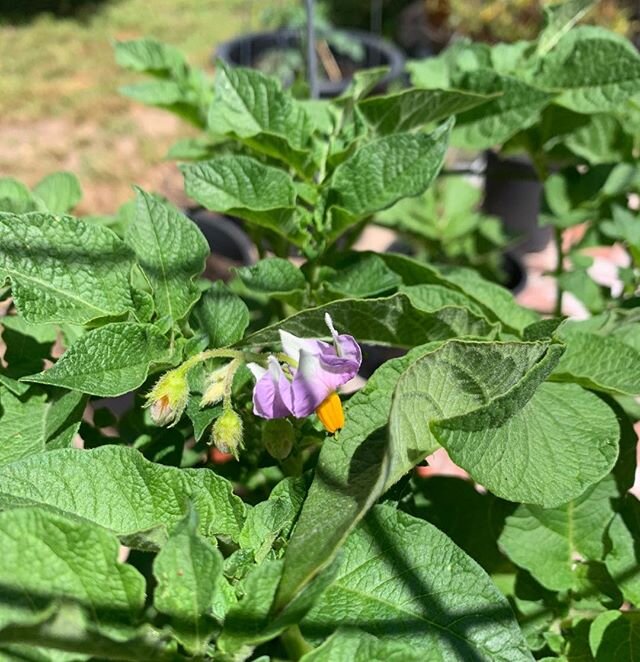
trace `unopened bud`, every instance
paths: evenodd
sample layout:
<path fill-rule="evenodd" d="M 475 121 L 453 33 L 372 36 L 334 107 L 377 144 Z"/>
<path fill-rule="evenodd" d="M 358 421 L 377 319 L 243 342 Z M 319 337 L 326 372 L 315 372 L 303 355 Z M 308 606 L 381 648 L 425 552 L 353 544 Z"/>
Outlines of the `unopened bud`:
<path fill-rule="evenodd" d="M 179 370 L 172 370 L 161 377 L 147 397 L 147 405 L 150 409 L 151 417 L 155 424 L 161 426 L 177 423 L 186 407 L 189 390 L 186 375 Z"/>
<path fill-rule="evenodd" d="M 230 407 L 224 409 L 223 413 L 215 422 L 212 429 L 211 440 L 218 450 L 224 453 L 231 453 L 237 460 L 239 451 L 243 446 L 243 427 L 242 418 Z"/>
<path fill-rule="evenodd" d="M 262 431 L 262 439 L 268 453 L 274 458 L 280 460 L 284 459 L 290 455 L 293 446 L 294 436 L 294 429 L 290 421 L 283 419 L 273 419 L 265 421 Z"/>
<path fill-rule="evenodd" d="M 223 399 L 225 388 L 225 382 L 230 364 L 222 367 L 212 372 L 207 379 L 207 384 L 200 403 L 200 407 L 211 405 L 215 405 Z"/>

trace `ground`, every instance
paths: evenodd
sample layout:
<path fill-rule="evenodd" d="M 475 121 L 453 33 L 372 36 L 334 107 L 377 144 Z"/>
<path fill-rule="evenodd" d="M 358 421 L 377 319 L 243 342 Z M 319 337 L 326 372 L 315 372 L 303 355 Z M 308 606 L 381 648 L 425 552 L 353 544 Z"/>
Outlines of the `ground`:
<path fill-rule="evenodd" d="M 131 183 L 162 192 L 178 202 L 181 198 L 182 181 L 174 163 L 162 160 L 169 146 L 177 139 L 189 135 L 192 129 L 168 113 L 144 107 L 119 95 L 118 88 L 139 79 L 136 75 L 121 70 L 114 62 L 112 41 L 149 36 L 171 43 L 183 50 L 191 63 L 212 71 L 211 56 L 216 44 L 241 32 L 258 28 L 259 4 L 244 0 L 105 0 L 73 17 L 58 18 L 44 13 L 19 23 L 0 17 L 0 176 L 12 176 L 31 186 L 48 173 L 63 169 L 72 171 L 79 177 L 85 193 L 79 213 L 110 213 L 131 197 Z"/>

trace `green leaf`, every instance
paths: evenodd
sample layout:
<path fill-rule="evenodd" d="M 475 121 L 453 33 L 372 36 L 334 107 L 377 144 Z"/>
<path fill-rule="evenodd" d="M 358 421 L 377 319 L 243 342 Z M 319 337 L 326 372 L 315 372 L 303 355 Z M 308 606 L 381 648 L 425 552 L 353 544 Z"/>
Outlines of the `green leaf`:
<path fill-rule="evenodd" d="M 487 95 L 499 95 L 496 99 L 457 115 L 456 125 L 452 137 L 452 144 L 471 149 L 484 149 L 501 144 L 520 131 L 534 124 L 540 112 L 552 99 L 553 95 L 530 86 L 518 79 L 500 75 L 490 70 L 484 69 L 465 74 L 456 81 L 456 88 L 472 93 Z"/>
<path fill-rule="evenodd" d="M 151 364 L 168 359 L 169 343 L 154 325 L 125 322 L 117 322 L 98 328 L 78 338 L 53 367 L 38 374 L 24 378 L 24 380 L 57 386 L 105 397 L 114 397 L 134 390 L 146 380 Z"/>
<path fill-rule="evenodd" d="M 172 628 L 180 642 L 193 654 L 204 653 L 209 639 L 217 627 L 216 623 L 211 617 L 211 609 L 219 583 L 222 578 L 224 560 L 221 553 L 206 539 L 198 534 L 198 520 L 196 512 L 190 509 L 186 517 L 177 526 L 154 560 L 153 571 L 157 584 L 154 593 L 154 607 L 160 612 L 169 616 Z"/>
<path fill-rule="evenodd" d="M 430 134 L 401 134 L 384 137 L 367 144 L 335 169 L 330 182 L 332 198 L 331 203 L 350 215 L 348 220 L 333 219 L 338 221 L 337 226 L 332 228 L 332 235 L 337 235 L 348 225 L 374 212 L 390 206 L 400 199 L 420 194 L 430 185 L 442 166 L 452 124 L 448 122 Z"/>
<path fill-rule="evenodd" d="M 221 281 L 215 281 L 203 294 L 194 311 L 194 315 L 199 325 L 200 329 L 208 335 L 208 346 L 212 348 L 224 347 L 240 341 L 243 337 L 250 320 L 250 315 L 246 304 Z"/>
<path fill-rule="evenodd" d="M 607 474 L 615 463 L 618 453 L 619 426 L 614 412 L 598 397 L 574 384 L 548 384 L 541 385 L 524 407 L 520 388 L 480 409 L 452 420 L 440 421 L 431 426 L 439 443 L 446 448 L 453 461 L 464 468 L 479 482 L 495 494 L 506 499 L 552 507 L 576 497 Z M 505 421 L 503 409 L 515 404 L 522 408 Z"/>
<path fill-rule="evenodd" d="M 592 653 L 596 662 L 633 662 L 637 659 L 637 652 L 640 645 L 640 615 L 636 612 L 607 611 L 596 618 L 592 624 L 589 633 L 589 642 Z"/>
<path fill-rule="evenodd" d="M 315 636 L 325 636 L 340 626 L 359 628 L 384 640 L 405 644 L 408 650 L 429 651 L 428 660 L 486 660 L 512 662 L 532 659 L 508 603 L 479 566 L 432 525 L 398 511 L 391 505 L 376 506 L 347 540 L 344 547 L 344 559 L 336 579 L 322 595 L 302 624 L 303 632 Z"/>
<path fill-rule="evenodd" d="M 230 66 L 219 60 L 216 67 L 216 76 L 213 102 L 209 108 L 208 129 L 215 134 L 230 134 L 236 136 L 255 150 L 292 164 L 304 171 L 304 164 L 309 158 L 308 149 L 313 125 L 303 106 L 293 99 L 289 92 L 283 91 L 278 80 L 267 76 L 256 70 Z"/>
<path fill-rule="evenodd" d="M 357 628 L 340 628 L 321 645 L 308 653 L 301 658 L 301 662 L 333 662 L 337 660 L 348 660 L 352 662 L 370 662 L 374 660 L 384 660 L 388 662 L 424 662 L 424 651 L 419 650 L 401 643 L 378 638 L 358 629 Z"/>
<path fill-rule="evenodd" d="M 441 343 L 432 343 L 412 350 L 404 357 L 387 361 L 370 378 L 364 388 L 355 394 L 345 405 L 345 427 L 339 434 L 324 441 L 317 464 L 313 481 L 286 551 L 284 570 L 275 605 L 277 610 L 283 609 L 320 572 L 327 567 L 348 535 L 383 491 L 387 477 L 386 436 L 384 432 L 388 422 L 394 388 L 404 369 L 419 357 L 439 347 Z M 317 526 L 320 520 L 324 526 Z"/>
<path fill-rule="evenodd" d="M 118 42 L 114 46 L 116 61 L 120 66 L 137 72 L 148 73 L 158 76 L 166 76 L 183 70 L 186 66 L 184 58 L 178 49 L 150 38 Z"/>
<path fill-rule="evenodd" d="M 276 257 L 261 259 L 256 265 L 237 268 L 235 271 L 247 288 L 253 291 L 274 295 L 291 293 L 297 290 L 306 290 L 306 281 L 300 269 L 288 260 Z"/>
<path fill-rule="evenodd" d="M 430 123 L 440 121 L 469 109 L 487 102 L 492 97 L 483 95 L 455 90 L 423 89 L 414 88 L 394 94 L 364 99 L 357 104 L 357 108 L 376 132 L 380 135 L 386 135 L 408 131 L 425 126 Z"/>
<path fill-rule="evenodd" d="M 230 482 L 207 469 L 181 469 L 150 463 L 136 450 L 127 447 L 107 445 L 91 450 L 62 449 L 34 456 L 0 468 L 0 505 L 4 508 L 32 505 L 44 506 L 91 521 L 118 535 L 130 546 L 142 549 L 158 549 L 183 516 L 190 499 L 199 516 L 199 533 L 209 540 L 219 534 L 237 541 L 244 518 L 244 504 L 233 494 Z"/>
<path fill-rule="evenodd" d="M 82 191 L 76 176 L 68 172 L 58 172 L 47 176 L 40 181 L 33 190 L 34 195 L 41 200 L 48 211 L 54 214 L 65 214 L 71 211 L 79 202 L 82 196 Z"/>
<path fill-rule="evenodd" d="M 118 542 L 115 536 L 94 524 L 36 508 L 20 508 L 0 513 L 0 551 L 5 561 L 0 569 L 0 582 L 5 597 L 10 600 L 0 603 L 0 630 L 12 624 L 28 625 L 40 621 L 55 602 L 63 599 L 70 600 L 85 607 L 97 629 L 108 632 L 113 622 L 133 623 L 143 609 L 145 594 L 144 578 L 134 568 L 117 562 Z"/>
<path fill-rule="evenodd" d="M 137 188 L 136 193 L 137 203 L 135 220 L 128 227 L 126 241 L 132 247 L 145 274 L 151 285 L 158 316 L 167 315 L 176 321 L 181 320 L 188 312 L 199 296 L 199 289 L 193 279 L 203 272 L 206 257 L 209 253 L 208 244 L 196 225 L 170 205 Z"/>
<path fill-rule="evenodd" d="M 441 340 L 463 336 L 481 336 L 492 335 L 495 329 L 482 318 L 476 317 L 463 308 L 448 306 L 433 312 L 424 311 L 412 305 L 410 299 L 405 294 L 397 294 L 386 298 L 370 299 L 343 299 L 297 313 L 282 321 L 267 327 L 247 337 L 244 344 L 260 345 L 279 342 L 278 330 L 282 329 L 300 337 L 331 338 L 325 323 L 325 314 L 329 312 L 339 332 L 352 334 L 358 342 L 409 348 L 434 340 Z"/>
<path fill-rule="evenodd" d="M 265 165 L 254 159 L 244 156 L 220 156 L 208 161 L 190 165 L 182 165 L 181 169 L 185 179 L 185 189 L 187 194 L 209 209 L 220 212 L 226 212 L 275 231 L 280 235 L 293 240 L 298 230 L 294 215 L 296 196 L 293 180 L 287 173 L 280 169 Z"/>
<path fill-rule="evenodd" d="M 590 117 L 589 123 L 576 129 L 564 137 L 562 141 L 572 152 L 593 165 L 626 161 L 632 159 L 633 143 L 633 137 L 624 130 L 618 119 L 608 114 L 597 114 Z"/>
<path fill-rule="evenodd" d="M 0 277 L 11 279 L 13 297 L 19 312 L 30 322 L 67 322 L 83 324 L 99 318 L 121 316 L 131 307 L 129 277 L 132 266 L 131 254 L 125 245 L 108 229 L 76 219 L 40 213 L 33 213 L 20 216 L 0 213 Z"/>
<path fill-rule="evenodd" d="M 18 214 L 34 211 L 36 207 L 36 203 L 31 193 L 27 187 L 16 179 L 8 177 L 4 177 L 0 179 L 0 212 L 6 212 Z"/>
<path fill-rule="evenodd" d="M 620 513 L 616 514 L 609 528 L 608 532 L 611 548 L 605 559 L 606 567 L 623 594 L 626 600 L 635 605 L 640 604 L 640 553 L 638 546 L 640 527 L 640 503 L 634 496 L 627 494 Z"/>
<path fill-rule="evenodd" d="M 559 95 L 555 102 L 580 113 L 595 113 L 616 111 L 625 101 L 637 93 L 640 82 L 640 56 L 631 46 L 612 38 L 607 38 L 576 30 L 566 35 L 558 44 L 555 49 L 542 60 L 540 68 L 535 74 L 535 83 L 541 87 L 556 90 Z"/>
<path fill-rule="evenodd" d="M 555 508 L 547 509 L 532 505 L 522 505 L 507 519 L 498 544 L 515 564 L 527 570 L 541 584 L 547 588 L 556 591 L 568 590 L 575 587 L 577 581 L 576 568 L 580 560 L 602 560 L 606 552 L 606 532 L 614 516 L 612 501 L 618 497 L 615 481 L 610 477 L 590 489 L 577 499 Z"/>
<path fill-rule="evenodd" d="M 594 0 L 564 0 L 564 1 L 543 7 L 545 18 L 545 26 L 538 39 L 537 49 L 537 53 L 541 55 L 548 53 L 569 30 L 582 18 L 586 15 L 594 4 Z"/>
<path fill-rule="evenodd" d="M 341 298 L 353 297 L 364 298 L 383 294 L 397 288 L 401 283 L 400 277 L 389 268 L 381 257 L 375 253 L 359 252 L 343 252 L 324 269 L 321 273 L 322 288 L 332 294 L 337 294 Z"/>
<path fill-rule="evenodd" d="M 241 548 L 253 551 L 256 563 L 260 563 L 266 558 L 278 536 L 284 528 L 291 524 L 295 513 L 294 506 L 290 498 L 284 496 L 270 495 L 269 499 L 259 503 L 249 511 L 239 538 Z"/>
<path fill-rule="evenodd" d="M 588 388 L 615 394 L 640 395 L 640 353 L 614 336 L 592 333 L 581 330 L 581 323 L 569 323 L 562 326 L 557 335 L 566 345 L 566 350 L 552 376 L 555 380 L 576 382 Z"/>
<path fill-rule="evenodd" d="M 69 447 L 78 431 L 87 402 L 88 397 L 78 391 L 62 391 L 48 401 L 45 409 L 43 421 L 43 433 L 47 451 Z"/>
<path fill-rule="evenodd" d="M 539 320 L 539 315 L 533 311 L 523 307 L 518 304 L 511 292 L 499 285 L 485 279 L 473 269 L 458 267 L 448 267 L 441 270 L 442 277 L 458 288 L 465 294 L 480 303 L 490 319 L 495 319 L 507 328 L 520 333 L 529 325 Z"/>
<path fill-rule="evenodd" d="M 4 465 L 24 457 L 44 451 L 45 443 L 43 433 L 43 418 L 45 411 L 45 396 L 34 394 L 29 397 L 18 398 L 7 389 L 1 386 L 0 391 L 0 405 L 1 409 L 0 422 L 0 465 Z"/>

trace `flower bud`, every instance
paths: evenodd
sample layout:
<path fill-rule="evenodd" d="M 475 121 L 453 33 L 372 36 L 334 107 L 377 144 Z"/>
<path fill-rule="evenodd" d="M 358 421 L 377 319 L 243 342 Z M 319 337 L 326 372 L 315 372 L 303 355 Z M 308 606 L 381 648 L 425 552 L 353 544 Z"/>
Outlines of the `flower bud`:
<path fill-rule="evenodd" d="M 243 425 L 241 417 L 230 407 L 224 409 L 223 413 L 215 422 L 212 429 L 211 441 L 222 453 L 231 453 L 237 460 L 239 451 L 243 446 Z"/>
<path fill-rule="evenodd" d="M 207 384 L 200 403 L 200 407 L 216 404 L 222 400 L 224 396 L 225 382 L 228 372 L 230 363 L 212 372 L 207 379 Z"/>
<path fill-rule="evenodd" d="M 278 460 L 286 459 L 291 452 L 294 440 L 294 430 L 291 422 L 285 419 L 273 419 L 265 421 L 262 431 L 262 439 L 268 453 L 274 458 Z"/>
<path fill-rule="evenodd" d="M 169 424 L 173 425 L 178 422 L 186 406 L 189 390 L 186 374 L 179 370 L 173 370 L 164 374 L 158 381 L 147 397 L 147 402 L 146 406 L 150 407 L 151 418 L 156 425 L 163 426 Z"/>

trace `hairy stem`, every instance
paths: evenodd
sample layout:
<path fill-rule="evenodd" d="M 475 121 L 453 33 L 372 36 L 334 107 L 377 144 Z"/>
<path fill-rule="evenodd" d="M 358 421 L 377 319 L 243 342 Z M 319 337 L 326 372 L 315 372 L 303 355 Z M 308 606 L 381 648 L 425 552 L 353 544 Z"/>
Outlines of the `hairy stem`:
<path fill-rule="evenodd" d="M 554 313 L 555 316 L 562 316 L 563 289 L 561 285 L 560 278 L 564 272 L 564 257 L 562 243 L 562 231 L 559 227 L 554 227 L 554 241 L 556 248 L 557 256 L 557 260 L 555 272 L 556 284 L 556 299 Z"/>

